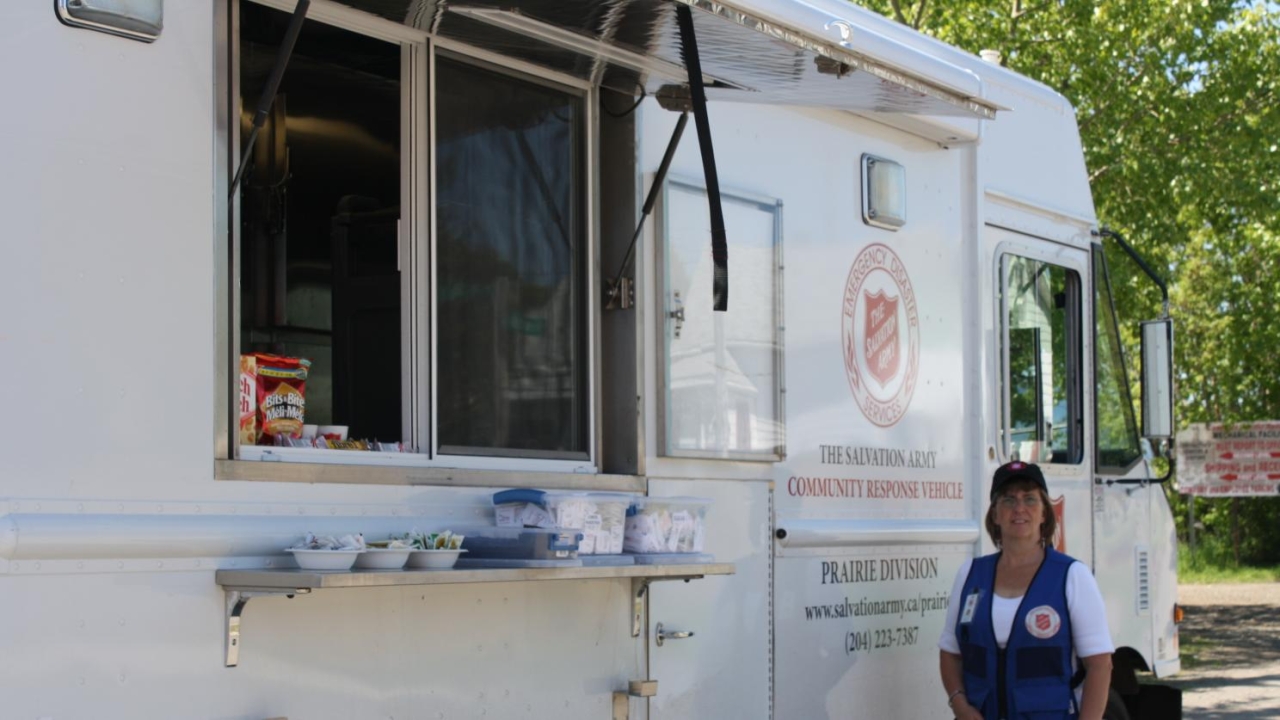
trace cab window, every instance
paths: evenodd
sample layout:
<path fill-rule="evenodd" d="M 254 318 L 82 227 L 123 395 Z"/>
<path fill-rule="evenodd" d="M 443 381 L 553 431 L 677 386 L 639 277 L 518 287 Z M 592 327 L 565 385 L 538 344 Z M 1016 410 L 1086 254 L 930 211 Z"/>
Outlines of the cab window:
<path fill-rule="evenodd" d="M 1081 427 L 1080 279 L 1078 273 L 1050 263 L 1014 255 L 1005 255 L 1002 261 L 1001 286 L 1001 417 L 1002 448 L 1006 458 L 1041 463 L 1079 463 L 1084 454 Z"/>

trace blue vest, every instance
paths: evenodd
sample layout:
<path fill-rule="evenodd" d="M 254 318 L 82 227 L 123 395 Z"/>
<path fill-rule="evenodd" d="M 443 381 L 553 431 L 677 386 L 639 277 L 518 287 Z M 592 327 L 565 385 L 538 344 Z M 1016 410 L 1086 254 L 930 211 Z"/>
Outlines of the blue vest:
<path fill-rule="evenodd" d="M 1066 598 L 1066 581 L 1069 568 L 1076 560 L 1047 547 L 1044 559 L 1020 604 L 1005 650 L 998 649 L 991 617 L 996 568 L 1000 553 L 975 559 L 964 586 L 955 634 L 961 648 L 964 687 L 967 701 L 980 711 L 986 720 L 1073 720 L 1079 715 L 1073 691 L 1081 678 L 1073 678 L 1072 663 L 1074 652 L 1070 619 Z"/>

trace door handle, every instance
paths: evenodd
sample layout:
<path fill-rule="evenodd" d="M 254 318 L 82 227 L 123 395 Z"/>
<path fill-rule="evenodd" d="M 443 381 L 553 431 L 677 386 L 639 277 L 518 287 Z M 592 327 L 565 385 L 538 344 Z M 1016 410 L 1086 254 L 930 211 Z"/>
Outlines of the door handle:
<path fill-rule="evenodd" d="M 679 292 L 674 292 L 673 304 L 677 306 L 677 309 L 668 312 L 667 314 L 674 322 L 673 334 L 675 339 L 679 339 L 681 335 L 682 329 L 685 319 L 685 309 Z"/>
<path fill-rule="evenodd" d="M 665 640 L 671 640 L 686 639 L 693 637 L 695 633 L 692 631 L 669 631 L 664 629 L 663 623 L 659 622 L 656 626 L 656 643 L 659 647 L 663 646 Z"/>

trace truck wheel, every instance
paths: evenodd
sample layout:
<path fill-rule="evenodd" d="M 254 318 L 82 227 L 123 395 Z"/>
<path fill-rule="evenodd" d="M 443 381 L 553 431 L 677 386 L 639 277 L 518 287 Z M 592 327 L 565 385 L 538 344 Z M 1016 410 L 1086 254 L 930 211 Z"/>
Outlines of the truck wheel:
<path fill-rule="evenodd" d="M 1103 720 L 1131 720 L 1131 717 L 1121 695 L 1113 688 L 1109 692 L 1108 700 L 1104 711 Z"/>

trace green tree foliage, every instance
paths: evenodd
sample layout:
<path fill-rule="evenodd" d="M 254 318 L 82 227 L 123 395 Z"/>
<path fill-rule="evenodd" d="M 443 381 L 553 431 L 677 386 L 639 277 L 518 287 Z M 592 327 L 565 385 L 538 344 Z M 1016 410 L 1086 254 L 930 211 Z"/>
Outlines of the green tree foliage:
<path fill-rule="evenodd" d="M 1280 420 L 1280 113 L 1280 4 L 1252 0 L 862 0 L 861 4 L 961 48 L 999 50 L 1004 65 L 1060 91 L 1076 107 L 1098 218 L 1124 235 L 1169 281 L 1176 336 L 1180 423 Z M 1111 246 L 1108 257 L 1126 344 L 1133 350 L 1137 319 L 1159 315 L 1159 295 L 1129 260 Z M 1241 504 L 1242 557 L 1259 561 L 1280 561 L 1280 500 L 1249 500 Z M 1227 534 L 1230 520 L 1225 503 L 1200 501 L 1201 517 L 1210 536 Z"/>

